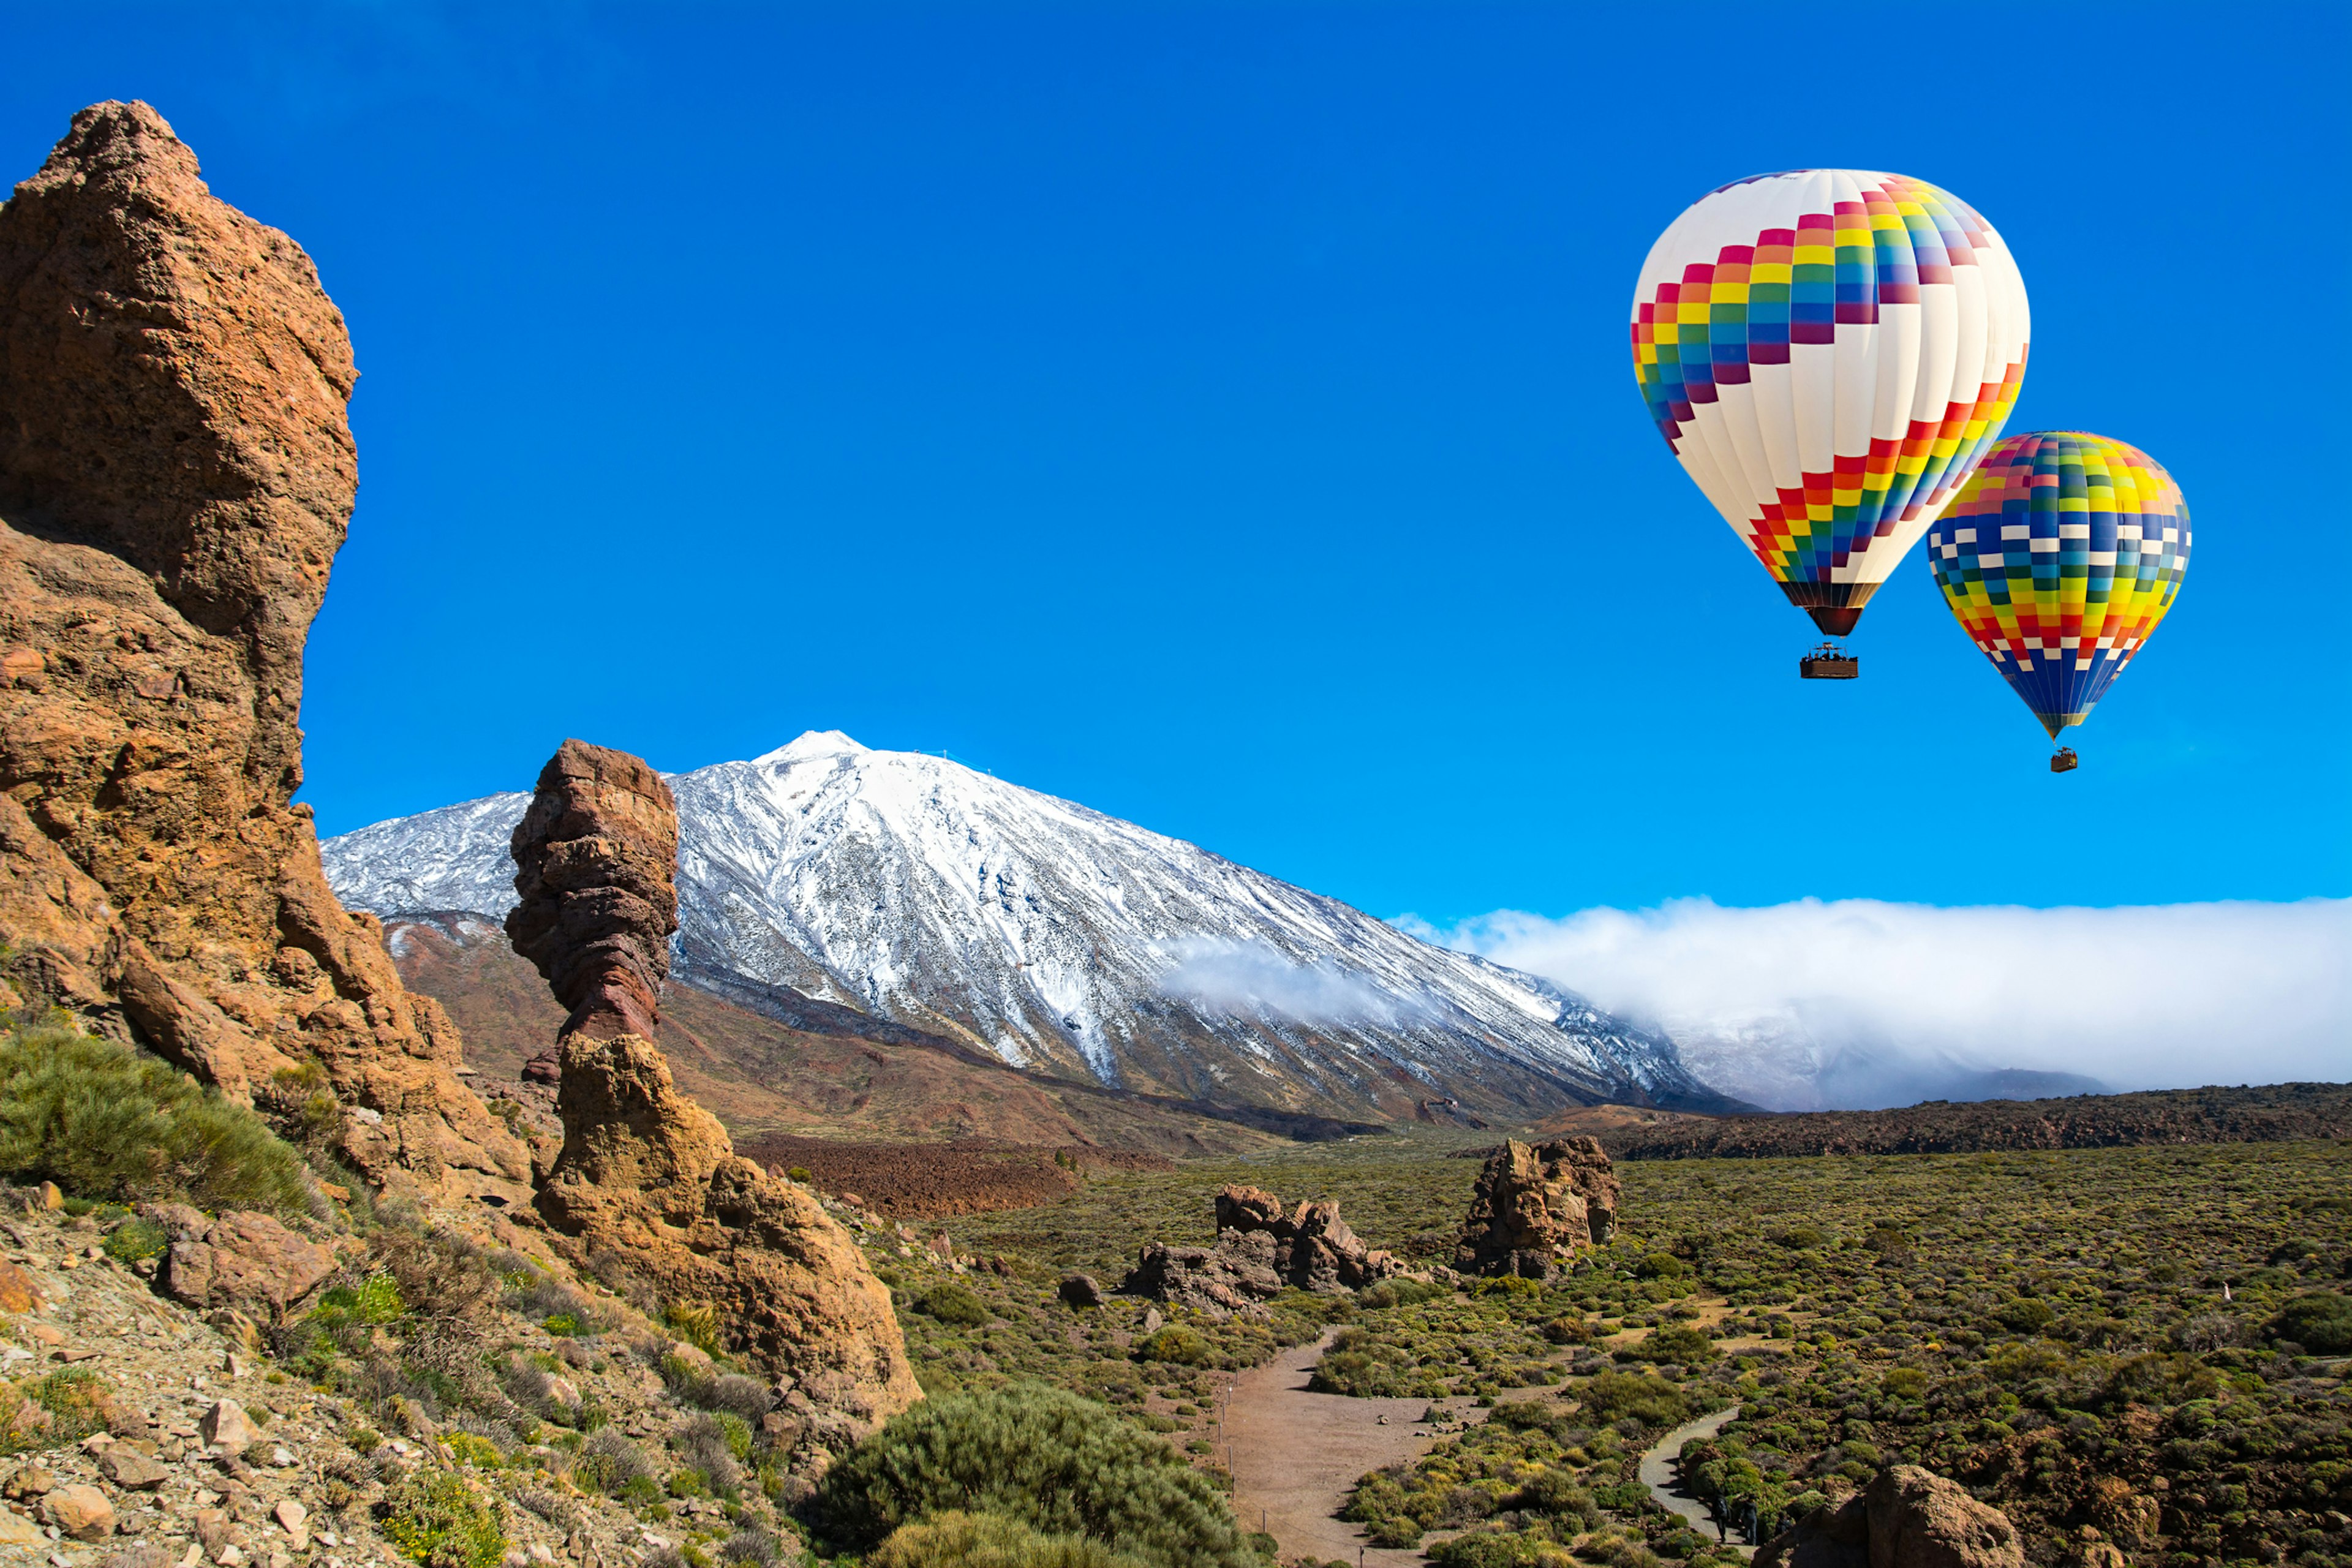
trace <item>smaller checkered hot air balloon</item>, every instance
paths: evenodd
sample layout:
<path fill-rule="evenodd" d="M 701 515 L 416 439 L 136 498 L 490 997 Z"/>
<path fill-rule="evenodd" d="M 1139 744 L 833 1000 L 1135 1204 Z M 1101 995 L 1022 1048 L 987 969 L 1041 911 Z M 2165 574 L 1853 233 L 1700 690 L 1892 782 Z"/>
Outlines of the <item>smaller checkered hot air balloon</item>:
<path fill-rule="evenodd" d="M 2011 437 L 1992 448 L 1929 529 L 1927 554 L 1937 583 L 1958 622 L 2055 740 L 2063 728 L 2080 724 L 2168 613 L 2179 592 L 2192 542 L 2189 515 L 2179 488 L 2159 464 L 2126 443 L 2081 432 L 2035 432 Z M 2053 759 L 2053 771 L 2070 771 L 2075 754 L 2063 746 Z"/>
<path fill-rule="evenodd" d="M 1689 207 L 1654 243 L 1638 278 L 1631 324 L 1635 371 L 1654 421 L 1690 477 L 1789 597 L 1832 638 L 1852 631 L 1868 601 L 1996 437 L 2018 394 L 2028 353 L 2029 309 L 2021 274 L 1998 232 L 1961 199 L 1921 180 L 1882 172 L 1820 168 L 1753 177 L 1717 190 Z M 1800 666 L 1807 677 L 1852 677 L 1856 663 L 1830 647 Z"/>

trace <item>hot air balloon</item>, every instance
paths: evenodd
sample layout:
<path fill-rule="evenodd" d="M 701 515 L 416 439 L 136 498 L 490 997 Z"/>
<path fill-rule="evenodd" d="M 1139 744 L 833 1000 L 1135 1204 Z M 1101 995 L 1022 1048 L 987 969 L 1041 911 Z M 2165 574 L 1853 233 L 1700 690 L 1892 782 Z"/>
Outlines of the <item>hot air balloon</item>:
<path fill-rule="evenodd" d="M 1967 205 L 1940 188 L 1899 174 L 1850 170 L 1808 170 L 1755 177 L 1715 191 L 1687 209 L 1654 245 L 1638 280 L 1631 333 L 1637 374 L 1653 417 L 1685 470 L 1789 596 L 1832 638 L 1851 631 L 1868 600 L 1995 438 L 2017 396 L 2027 357 L 2029 310 L 2021 276 L 1999 234 Z M 1854 663 L 1836 654 L 1844 668 L 1804 668 L 1806 675 L 1853 675 Z"/>
<path fill-rule="evenodd" d="M 2189 514 L 2179 488 L 2159 464 L 2126 443 L 2081 432 L 2017 434 L 1992 447 L 1928 531 L 1928 563 L 1955 618 L 2054 739 L 2064 727 L 2079 725 L 2168 612 L 2185 574 L 2191 541 Z M 2053 771 L 2069 771 L 2074 763 L 2071 750 L 2060 747 Z"/>

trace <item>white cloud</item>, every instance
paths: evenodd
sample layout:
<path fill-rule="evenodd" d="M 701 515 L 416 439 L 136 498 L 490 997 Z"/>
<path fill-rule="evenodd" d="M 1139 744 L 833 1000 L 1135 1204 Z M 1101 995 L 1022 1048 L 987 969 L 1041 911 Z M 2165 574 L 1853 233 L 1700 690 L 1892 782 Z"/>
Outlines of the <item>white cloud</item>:
<path fill-rule="evenodd" d="M 1739 910 L 1688 899 L 1643 911 L 1593 909 L 1559 920 L 1505 910 L 1427 937 L 1557 981 L 1611 1010 L 1656 1023 L 1676 1037 L 1692 1068 L 1719 1089 L 1777 1109 L 1895 1104 L 1932 1097 L 1980 1097 L 1986 1092 L 2066 1092 L 2087 1086 L 1985 1076 L 2017 1072 L 2074 1075 L 2116 1089 L 2352 1078 L 2352 900 L 2215 903 L 2109 909 L 1944 908 L 1848 900 Z"/>
<path fill-rule="evenodd" d="M 1176 963 L 1159 979 L 1161 992 L 1218 1012 L 1239 1016 L 1276 1016 L 1309 1024 L 1369 1023 L 1397 1025 L 1425 1010 L 1420 998 L 1399 995 L 1346 973 L 1326 959 L 1298 965 L 1265 942 L 1191 939 L 1172 944 Z"/>

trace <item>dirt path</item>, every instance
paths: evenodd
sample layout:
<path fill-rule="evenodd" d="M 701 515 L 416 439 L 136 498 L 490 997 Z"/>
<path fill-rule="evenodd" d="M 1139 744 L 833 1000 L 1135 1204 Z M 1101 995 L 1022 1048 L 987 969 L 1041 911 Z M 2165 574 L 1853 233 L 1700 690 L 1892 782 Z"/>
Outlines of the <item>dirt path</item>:
<path fill-rule="evenodd" d="M 1332 1517 L 1361 1475 L 1386 1465 L 1416 1458 L 1435 1440 L 1432 1429 L 1417 1422 L 1432 1402 L 1419 1398 L 1356 1398 L 1307 1392 L 1309 1373 L 1331 1336 L 1328 1332 L 1321 1341 L 1282 1352 L 1273 1362 L 1236 1376 L 1225 1417 L 1225 1437 L 1234 1484 L 1234 1512 L 1246 1530 L 1264 1529 L 1276 1539 L 1283 1559 L 1297 1555 L 1356 1564 L 1360 1551 L 1364 1568 L 1414 1568 L 1423 1562 L 1420 1550 L 1367 1548 L 1359 1528 Z M 1450 1407 L 1468 1401 L 1444 1401 Z"/>
<path fill-rule="evenodd" d="M 1693 1438 L 1712 1437 L 1738 1415 L 1740 1406 L 1734 1405 L 1674 1429 L 1643 1455 L 1639 1465 L 1638 1478 L 1659 1504 L 1689 1521 L 1705 1537 L 1715 1539 L 1717 1531 L 1705 1504 L 1675 1489 L 1677 1457 L 1684 1444 Z M 1754 1547 L 1739 1547 L 1743 1555 L 1752 1556 Z"/>

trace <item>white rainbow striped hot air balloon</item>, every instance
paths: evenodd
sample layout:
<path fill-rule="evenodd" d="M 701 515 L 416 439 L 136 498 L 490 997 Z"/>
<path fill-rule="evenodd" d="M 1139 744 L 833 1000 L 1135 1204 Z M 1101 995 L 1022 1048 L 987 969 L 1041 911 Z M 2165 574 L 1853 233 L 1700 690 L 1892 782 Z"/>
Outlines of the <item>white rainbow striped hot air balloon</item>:
<path fill-rule="evenodd" d="M 1631 335 L 1638 375 L 1654 419 L 1690 476 L 1797 605 L 1831 637 L 1851 631 L 1868 600 L 1997 438 L 2018 394 L 2028 353 L 2029 310 L 2021 274 L 2000 236 L 1972 208 L 1940 188 L 1899 174 L 1852 170 L 1807 170 L 1754 177 L 1715 191 L 1685 211 L 1652 247 L 1637 284 Z"/>

